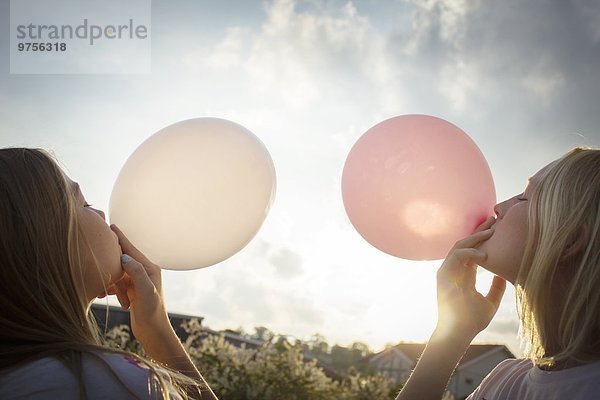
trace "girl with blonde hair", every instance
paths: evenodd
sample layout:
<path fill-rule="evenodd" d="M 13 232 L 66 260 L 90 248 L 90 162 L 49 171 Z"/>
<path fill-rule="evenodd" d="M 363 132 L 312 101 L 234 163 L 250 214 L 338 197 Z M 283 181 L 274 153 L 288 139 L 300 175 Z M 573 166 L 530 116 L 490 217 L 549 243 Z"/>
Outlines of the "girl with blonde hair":
<path fill-rule="evenodd" d="M 525 191 L 495 206 L 496 218 L 491 217 L 471 235 L 455 244 L 437 273 L 438 297 L 438 324 L 413 373 L 396 400 L 440 399 L 455 367 L 475 336 L 487 327 L 499 307 L 507 281 L 515 285 L 517 296 L 522 338 L 525 344 L 525 359 L 505 359 L 481 383 L 467 400 L 526 399 L 600 399 L 600 150 L 578 147 L 546 166 L 530 178 Z M 477 264 L 496 274 L 491 287 L 485 296 L 475 290 Z"/>
<path fill-rule="evenodd" d="M 42 149 L 6 148 L 0 150 L 0 327 L 0 398 L 55 399 L 126 399 L 131 398 L 216 399 L 181 344 L 169 322 L 163 298 L 160 269 L 143 255 L 116 226 L 107 226 L 103 212 L 88 205 L 79 186 L 64 173 L 51 154 Z M 90 308 L 92 300 L 114 293 L 124 308 L 130 309 L 132 329 L 150 359 L 104 346 Z"/>

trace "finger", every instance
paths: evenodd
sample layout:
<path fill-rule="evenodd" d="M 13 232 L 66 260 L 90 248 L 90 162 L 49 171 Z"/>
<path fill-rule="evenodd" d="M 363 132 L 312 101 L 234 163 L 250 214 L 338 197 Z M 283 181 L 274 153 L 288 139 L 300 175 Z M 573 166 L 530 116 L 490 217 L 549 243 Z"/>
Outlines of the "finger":
<path fill-rule="evenodd" d="M 122 309 L 127 310 L 130 306 L 130 302 L 129 298 L 127 294 L 127 277 L 125 276 L 114 284 L 114 293 L 117 297 L 118 300 L 121 305 Z"/>
<path fill-rule="evenodd" d="M 455 281 L 462 277 L 467 267 L 472 268 L 472 264 L 478 264 L 484 262 L 487 258 L 487 254 L 479 249 L 472 248 L 453 249 L 451 252 L 442 265 L 442 266 L 438 272 L 438 278 L 447 279 L 450 277 Z"/>
<path fill-rule="evenodd" d="M 490 217 L 481 223 L 473 232 L 473 233 L 481 231 L 488 229 L 494 224 L 495 220 L 496 220 L 494 216 L 490 216 Z"/>
<path fill-rule="evenodd" d="M 485 298 L 492 303 L 496 308 L 498 308 L 506 288 L 506 280 L 498 276 L 494 276 L 492 284 Z"/>
<path fill-rule="evenodd" d="M 106 293 L 104 294 L 111 295 L 116 295 L 117 291 L 115 284 L 111 284 L 106 290 Z"/>
<path fill-rule="evenodd" d="M 493 234 L 494 230 L 489 228 L 482 231 L 476 232 L 467 237 L 456 242 L 453 248 L 454 249 L 473 247 L 482 241 L 487 240 Z"/>
<path fill-rule="evenodd" d="M 461 248 L 453 250 L 449 257 L 455 261 L 454 263 L 449 263 L 459 267 L 470 266 L 474 263 L 484 262 L 487 258 L 487 253 L 481 250 L 474 248 Z"/>
<path fill-rule="evenodd" d="M 139 261 L 140 263 L 145 264 L 152 264 L 152 262 L 138 249 L 133 245 L 125 235 L 115 224 L 111 224 L 110 227 L 115 233 L 117 236 L 123 253 L 128 255 Z"/>
<path fill-rule="evenodd" d="M 138 249 L 134 246 L 120 229 L 114 223 L 110 227 L 117 235 L 123 253 L 129 255 L 142 264 L 146 271 L 157 285 L 161 286 L 161 270 L 159 266 L 153 263 Z"/>
<path fill-rule="evenodd" d="M 471 290 L 475 290 L 476 279 L 477 271 L 477 266 L 474 262 L 466 267 L 463 273 L 463 276 L 462 283 L 465 287 L 470 289 Z"/>
<path fill-rule="evenodd" d="M 444 280 L 438 280 L 437 287 L 438 295 L 441 294 L 445 294 L 443 295 L 448 296 L 449 295 L 454 296 L 458 295 L 461 291 L 461 290 L 457 283 L 452 281 Z"/>
<path fill-rule="evenodd" d="M 142 264 L 134 259 L 125 254 L 122 257 L 122 264 L 123 268 L 128 275 L 131 279 L 137 293 L 139 293 L 143 296 L 153 292 L 156 289 L 146 270 Z"/>

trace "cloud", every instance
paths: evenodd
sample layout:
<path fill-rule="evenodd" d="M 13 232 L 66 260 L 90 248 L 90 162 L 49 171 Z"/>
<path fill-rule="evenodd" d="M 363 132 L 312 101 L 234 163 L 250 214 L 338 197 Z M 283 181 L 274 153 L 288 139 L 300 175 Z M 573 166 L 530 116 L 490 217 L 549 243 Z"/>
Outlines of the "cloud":
<path fill-rule="evenodd" d="M 338 228 L 349 229 L 339 198 L 339 176 L 346 152 L 362 132 L 381 119 L 397 114 L 419 112 L 442 116 L 462 127 L 475 139 L 494 168 L 500 192 L 516 191 L 532 170 L 562 152 L 576 130 L 593 139 L 598 115 L 581 111 L 597 100 L 596 84 L 581 63 L 573 63 L 567 55 L 592 52 L 597 46 L 592 28 L 569 30 L 581 5 L 566 5 L 554 0 L 535 4 L 451 1 L 406 2 L 410 24 L 388 32 L 375 28 L 368 11 L 360 12 L 353 3 L 317 2 L 312 3 L 277 0 L 265 4 L 265 20 L 257 26 L 231 26 L 213 46 L 201 46 L 181 56 L 185 68 L 175 64 L 173 73 L 185 73 L 187 86 L 197 88 L 210 102 L 210 109 L 225 110 L 239 119 L 251 121 L 267 141 L 275 158 L 278 174 L 278 195 L 270 217 L 285 225 L 264 233 L 269 247 L 247 259 L 247 265 L 260 265 L 259 279 L 241 268 L 217 278 L 228 287 L 210 290 L 205 312 L 208 322 L 278 326 L 290 334 L 291 310 L 316 324 L 297 328 L 299 333 L 321 331 L 334 336 L 344 320 L 360 324 L 360 317 L 374 322 L 371 287 L 360 287 L 361 269 L 341 268 L 335 255 L 347 252 L 348 246 Z M 484 336 L 496 340 L 510 334 L 516 322 L 513 300 L 508 300 Z M 414 293 L 408 298 L 402 294 L 396 301 L 413 303 L 424 294 Z M 587 100 L 570 103 L 571 95 L 580 88 Z M 398 286 L 409 285 L 412 277 L 397 273 Z M 328 289 L 332 285 L 355 288 L 351 294 Z M 338 224 L 331 226 L 320 223 L 334 216 Z M 598 61 L 591 55 L 586 60 L 592 68 Z M 516 184 L 514 170 L 520 170 L 523 175 Z M 293 281 L 295 285 L 275 284 L 270 279 L 280 282 Z M 392 276 L 390 272 L 380 272 L 380 279 Z M 174 97 L 176 86 L 164 92 Z M 563 7 L 572 8 L 562 20 Z M 276 268 L 264 268 L 265 259 Z M 403 333 L 414 328 L 403 325 Z M 293 251 L 286 243 L 294 243 Z"/>
<path fill-rule="evenodd" d="M 277 275 L 284 278 L 292 278 L 301 274 L 302 274 L 302 257 L 298 254 L 287 248 L 276 250 L 269 258 L 269 260 L 276 270 Z"/>
<path fill-rule="evenodd" d="M 290 279 L 302 276 L 302 258 L 290 249 L 259 239 L 252 242 L 241 252 L 220 264 L 201 270 L 181 272 L 173 271 L 164 271 L 163 283 L 170 310 L 204 317 L 206 325 L 218 329 L 242 326 L 248 330 L 260 325 L 267 326 L 276 331 L 291 334 L 311 334 L 319 330 L 325 319 L 324 310 L 319 307 L 312 296 L 301 289 L 302 284 Z"/>
<path fill-rule="evenodd" d="M 358 94 L 357 88 L 363 89 L 361 95 L 370 96 L 370 84 L 377 81 L 384 85 L 386 70 L 385 63 L 380 62 L 383 37 L 379 36 L 370 24 L 368 18 L 360 15 L 352 2 L 336 7 L 325 7 L 323 2 L 296 2 L 292 0 L 277 0 L 267 3 L 265 19 L 258 30 L 238 26 L 229 28 L 225 37 L 210 49 L 203 48 L 195 49 L 182 57 L 190 72 L 205 67 L 214 71 L 231 73 L 235 71 L 246 90 L 264 99 L 275 101 L 288 109 L 309 110 L 342 92 L 352 91 Z"/>
<path fill-rule="evenodd" d="M 549 0 L 523 3 L 516 0 L 466 3 L 448 0 L 433 0 L 415 11 L 415 30 L 412 34 L 415 55 L 438 66 L 437 71 L 450 70 L 455 74 L 440 74 L 441 88 L 449 85 L 448 80 L 467 81 L 471 84 L 460 86 L 463 97 L 462 111 L 477 110 L 485 120 L 499 122 L 496 129 L 490 125 L 491 133 L 500 134 L 500 129 L 512 127 L 513 136 L 534 135 L 535 140 L 550 137 L 561 144 L 570 143 L 574 138 L 568 135 L 575 128 L 588 136 L 591 141 L 598 141 L 600 118 L 594 111 L 600 85 L 595 73 L 600 66 L 600 47 L 597 24 L 600 13 L 598 4 L 588 1 L 571 1 Z M 510 130 L 505 130 L 504 135 L 510 135 Z M 508 120 L 517 122 L 512 125 Z"/>
<path fill-rule="evenodd" d="M 406 338 L 426 337 L 435 319 L 435 268 L 396 260 L 373 249 L 353 229 L 344 212 L 340 191 L 341 173 L 347 152 L 362 133 L 384 118 L 407 113 L 426 113 L 443 117 L 463 128 L 480 146 L 494 173 L 499 199 L 521 191 L 528 175 L 576 143 L 599 144 L 600 113 L 596 110 L 600 94 L 600 48 L 600 6 L 594 1 L 541 0 L 536 2 L 443 0 L 386 2 L 307 1 L 277 0 L 265 2 L 262 15 L 253 9 L 252 17 L 211 21 L 206 10 L 190 4 L 182 11 L 168 6 L 153 22 L 153 72 L 151 76 L 42 76 L 27 78 L 3 75 L 0 114 L 1 139 L 5 142 L 50 143 L 68 166 L 90 184 L 89 196 L 97 203 L 108 198 L 111 185 L 127 155 L 148 136 L 174 121 L 201 115 L 214 115 L 235 120 L 249 128 L 261 138 L 273 156 L 278 178 L 277 198 L 258 236 L 242 251 L 220 266 L 182 273 L 166 272 L 164 281 L 171 310 L 205 316 L 205 324 L 219 328 L 264 325 L 281 332 L 302 336 L 320 332 L 337 341 L 369 340 L 373 346 Z M 513 300 L 508 292 L 496 319 L 485 334 L 494 341 L 509 337 L 516 321 Z M 230 15 L 225 6 L 219 15 Z"/>

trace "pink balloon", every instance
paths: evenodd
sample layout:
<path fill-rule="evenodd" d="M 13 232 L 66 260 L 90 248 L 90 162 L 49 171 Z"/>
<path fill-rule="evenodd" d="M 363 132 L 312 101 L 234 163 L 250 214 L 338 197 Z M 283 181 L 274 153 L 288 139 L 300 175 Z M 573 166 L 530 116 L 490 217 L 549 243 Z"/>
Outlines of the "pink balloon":
<path fill-rule="evenodd" d="M 496 196 L 492 175 L 485 158 L 475 143 L 461 129 L 442 119 L 425 115 L 404 115 L 388 119 L 374 126 L 361 136 L 350 151 L 344 167 L 342 179 L 342 193 L 345 209 L 355 229 L 373 246 L 391 255 L 410 260 L 430 260 L 444 258 L 456 241 L 471 234 L 477 226 L 493 213 Z"/>

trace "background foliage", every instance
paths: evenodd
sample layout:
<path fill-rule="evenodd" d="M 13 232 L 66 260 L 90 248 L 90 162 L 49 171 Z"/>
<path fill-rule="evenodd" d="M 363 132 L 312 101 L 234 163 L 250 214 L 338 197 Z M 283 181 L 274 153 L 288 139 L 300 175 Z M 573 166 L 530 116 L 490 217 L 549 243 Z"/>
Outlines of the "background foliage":
<path fill-rule="evenodd" d="M 348 348 L 337 346 L 330 347 L 323 338 L 317 335 L 310 341 L 306 343 L 296 340 L 292 343 L 288 338 L 276 335 L 262 327 L 258 327 L 253 335 L 240 334 L 255 339 L 264 340 L 264 344 L 256 348 L 237 347 L 228 342 L 223 335 L 208 335 L 197 320 L 193 319 L 182 325 L 188 335 L 184 345 L 196 365 L 219 398 L 226 400 L 305 400 L 322 400 L 329 399 L 354 400 L 393 399 L 400 388 L 387 378 L 370 374 L 362 368 L 359 362 L 369 351 L 365 345 L 356 343 Z M 143 350 L 137 341 L 131 337 L 129 329 L 125 324 L 108 330 L 105 336 L 109 346 L 123 349 L 143 355 Z M 319 365 L 321 359 L 331 360 L 331 367 L 328 374 Z"/>

